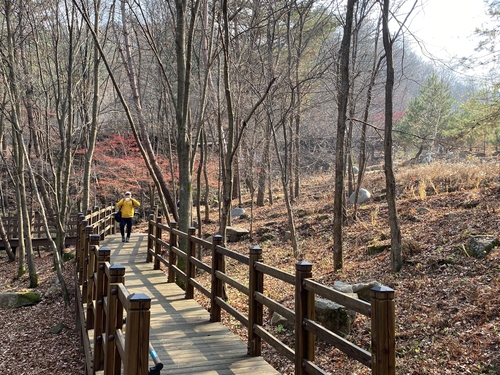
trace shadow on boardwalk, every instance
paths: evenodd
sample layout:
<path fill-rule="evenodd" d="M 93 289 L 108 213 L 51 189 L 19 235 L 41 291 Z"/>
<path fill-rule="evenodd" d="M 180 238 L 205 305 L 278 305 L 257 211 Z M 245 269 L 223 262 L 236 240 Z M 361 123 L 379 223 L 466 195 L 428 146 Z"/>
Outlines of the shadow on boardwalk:
<path fill-rule="evenodd" d="M 145 293 L 152 299 L 151 304 L 150 341 L 164 366 L 160 374 L 280 374 L 260 357 L 251 357 L 247 355 L 247 345 L 220 323 L 210 322 L 210 317 L 207 311 L 193 300 L 184 298 L 184 291 L 174 283 L 167 283 L 167 276 L 160 270 L 153 270 L 153 263 L 146 263 L 147 234 L 133 234 L 129 243 L 122 243 L 119 235 L 108 236 L 101 245 L 111 248 L 111 264 L 123 264 L 126 268 L 125 284 L 130 293 Z M 151 368 L 154 363 L 150 360 Z"/>

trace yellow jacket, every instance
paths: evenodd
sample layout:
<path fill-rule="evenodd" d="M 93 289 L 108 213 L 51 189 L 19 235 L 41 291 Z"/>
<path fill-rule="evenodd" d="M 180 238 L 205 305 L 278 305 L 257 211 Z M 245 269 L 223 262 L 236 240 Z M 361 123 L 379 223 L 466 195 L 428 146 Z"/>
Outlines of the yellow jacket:
<path fill-rule="evenodd" d="M 134 218 L 135 208 L 140 206 L 140 202 L 133 198 L 131 198 L 127 202 L 124 197 L 116 204 L 116 208 L 121 209 L 121 216 L 124 218 Z"/>

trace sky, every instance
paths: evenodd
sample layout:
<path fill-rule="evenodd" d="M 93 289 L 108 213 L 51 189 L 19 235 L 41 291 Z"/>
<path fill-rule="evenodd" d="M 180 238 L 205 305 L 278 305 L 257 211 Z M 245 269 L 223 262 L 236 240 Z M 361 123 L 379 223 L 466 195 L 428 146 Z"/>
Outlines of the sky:
<path fill-rule="evenodd" d="M 487 22 L 489 18 L 486 15 L 486 8 L 483 0 L 424 0 L 421 9 L 415 10 L 416 13 L 409 25 L 410 30 L 425 43 L 427 50 L 432 54 L 443 60 L 447 60 L 454 56 L 465 57 L 474 54 L 474 49 L 478 43 L 478 38 L 473 35 L 476 28 Z M 408 3 L 412 3 L 415 1 L 409 0 Z M 422 53 L 416 49 L 416 53 Z"/>

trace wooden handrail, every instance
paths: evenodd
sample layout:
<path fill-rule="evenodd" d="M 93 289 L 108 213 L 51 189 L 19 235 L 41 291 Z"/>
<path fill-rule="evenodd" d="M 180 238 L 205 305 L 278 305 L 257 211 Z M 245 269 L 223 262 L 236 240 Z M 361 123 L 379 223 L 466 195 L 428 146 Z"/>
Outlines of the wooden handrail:
<path fill-rule="evenodd" d="M 88 215 L 80 215 L 79 232 L 76 251 L 77 266 L 75 270 L 75 282 L 77 301 L 77 326 L 80 330 L 86 359 L 86 375 L 93 375 L 103 370 L 105 375 L 119 373 L 123 363 L 124 375 L 148 375 L 148 360 L 152 347 L 149 341 L 149 333 L 151 298 L 142 293 L 130 294 L 124 286 L 125 276 L 125 267 L 121 265 L 113 265 L 109 264 L 111 249 L 99 246 L 102 237 L 112 233 L 112 212 L 107 206 L 98 212 L 93 212 Z M 153 358 L 155 369 L 163 367 L 159 358 Z M 123 315 L 127 316 L 127 329 L 126 334 L 123 330 Z M 93 338 L 88 336 L 93 331 Z"/>
<path fill-rule="evenodd" d="M 83 213 L 73 213 L 67 216 L 67 226 L 64 233 L 66 246 L 76 245 L 79 241 L 79 237 L 81 233 L 81 224 L 82 220 L 86 220 L 88 225 L 92 225 L 94 229 L 94 233 L 99 234 L 102 241 L 106 235 L 115 233 L 116 229 L 113 220 L 114 205 L 110 204 L 101 208 L 97 207 L 93 210 L 89 210 L 85 216 Z M 46 231 L 44 225 L 45 222 L 39 214 L 35 214 L 30 218 L 31 232 L 24 235 L 30 235 L 24 240 L 30 240 L 34 246 L 48 246 L 51 242 L 47 237 Z M 15 215 L 1 217 L 6 231 L 7 238 L 12 247 L 16 248 L 23 239 L 18 239 L 19 218 Z M 47 220 L 49 232 L 54 241 L 58 235 L 57 215 L 47 215 Z"/>
<path fill-rule="evenodd" d="M 388 287 L 372 288 L 371 303 L 354 298 L 313 280 L 312 264 L 305 262 L 297 262 L 295 276 L 263 263 L 261 247 L 251 247 L 249 256 L 242 255 L 222 246 L 222 236 L 214 235 L 212 243 L 194 236 L 194 231 L 184 233 L 178 230 L 175 222 L 170 227 L 161 223 L 161 218 L 155 220 L 150 219 L 148 227 L 148 253 L 155 262 L 161 262 L 167 266 L 168 282 L 175 282 L 175 275 L 186 277 L 186 298 L 194 298 L 194 287 L 211 300 L 210 311 L 210 320 L 216 322 L 221 321 L 221 308 L 248 327 L 248 350 L 250 356 L 260 356 L 262 340 L 264 340 L 284 356 L 295 361 L 295 374 L 327 374 L 314 361 L 315 338 L 319 338 L 333 345 L 350 357 L 371 368 L 373 375 L 395 375 L 395 318 L 394 291 Z M 365 350 L 348 341 L 318 324 L 314 320 L 316 295 L 333 301 L 370 318 L 372 327 L 371 352 Z M 262 315 L 263 305 L 279 313 L 295 324 L 295 349 L 290 348 L 263 328 Z M 264 295 L 264 275 L 295 286 L 295 312 Z M 225 283 L 248 295 L 248 316 L 244 315 L 225 301 L 224 294 Z M 225 257 L 229 257 L 241 264 L 249 267 L 248 287 L 231 278 L 225 271 Z M 202 262 L 193 255 L 196 245 L 212 252 L 211 265 Z M 211 281 L 209 290 L 196 281 L 195 267 L 211 274 Z M 177 248 L 178 237 L 187 238 L 187 255 Z M 186 259 L 186 275 L 179 270 L 176 265 L 177 256 Z M 162 230 L 170 236 L 168 242 L 161 237 Z M 168 250 L 168 259 L 162 258 L 162 248 Z"/>

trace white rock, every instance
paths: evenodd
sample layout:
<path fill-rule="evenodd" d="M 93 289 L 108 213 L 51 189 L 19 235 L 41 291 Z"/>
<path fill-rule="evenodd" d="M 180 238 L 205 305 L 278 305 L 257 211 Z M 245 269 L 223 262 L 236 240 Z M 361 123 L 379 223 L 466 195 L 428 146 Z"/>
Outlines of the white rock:
<path fill-rule="evenodd" d="M 361 188 L 359 191 L 357 203 L 360 204 L 364 203 L 370 200 L 371 196 L 371 194 L 368 190 Z M 349 198 L 349 202 L 350 204 L 354 204 L 355 194 L 355 192 L 353 192 Z"/>

